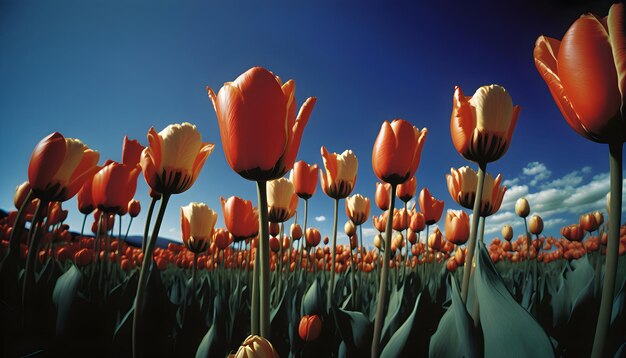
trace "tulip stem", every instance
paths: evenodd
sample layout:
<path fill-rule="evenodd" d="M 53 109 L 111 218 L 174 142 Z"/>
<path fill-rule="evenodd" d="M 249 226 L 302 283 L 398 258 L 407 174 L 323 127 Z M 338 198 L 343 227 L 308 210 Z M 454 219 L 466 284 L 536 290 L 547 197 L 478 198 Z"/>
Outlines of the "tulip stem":
<path fill-rule="evenodd" d="M 197 273 L 198 257 L 198 253 L 194 253 L 194 257 L 192 271 L 192 283 L 191 288 L 192 302 L 195 302 L 196 298 L 196 289 Z"/>
<path fill-rule="evenodd" d="M 257 244 L 255 250 L 254 259 L 253 274 L 252 291 L 251 314 L 251 335 L 259 335 L 260 331 L 259 326 L 259 273 L 260 269 L 259 267 L 260 255 L 259 244 L 261 235 L 259 235 L 257 239 Z M 252 245 L 250 245 L 250 252 L 252 252 Z"/>
<path fill-rule="evenodd" d="M 146 250 L 146 246 L 149 232 L 149 228 L 151 223 L 152 216 L 156 203 L 159 199 L 155 197 L 153 197 L 151 201 L 147 215 L 142 243 L 142 251 L 145 255 Z"/>
<path fill-rule="evenodd" d="M 32 239 L 29 246 L 24 275 L 22 298 L 22 306 L 25 313 L 27 310 L 27 305 L 28 303 L 27 298 L 29 295 L 29 288 L 35 281 L 35 277 L 34 273 L 36 257 L 38 253 L 39 242 L 41 235 L 40 235 L 43 210 L 48 207 L 48 202 L 41 200 L 34 214 L 30 230 L 33 231 Z"/>
<path fill-rule="evenodd" d="M 599 293 L 602 265 L 601 267 L 602 257 L 602 238 L 603 234 L 601 234 L 598 228 L 598 242 L 597 253 L 595 256 L 595 260 L 594 283 L 594 297 L 598 297 Z"/>
<path fill-rule="evenodd" d="M 19 257 L 18 253 L 19 253 L 21 233 L 24 227 L 22 220 L 25 211 L 28 205 L 30 205 L 33 194 L 32 190 L 30 190 L 19 209 L 17 213 L 9 239 L 9 247 L 6 256 L 15 255 L 15 257 Z"/>
<path fill-rule="evenodd" d="M 259 320 L 260 334 L 263 338 L 270 339 L 270 334 L 270 266 L 269 243 L 269 228 L 266 181 L 257 181 L 258 204 L 259 220 L 259 248 L 260 252 L 259 273 L 259 309 Z"/>
<path fill-rule="evenodd" d="M 387 284 L 389 269 L 389 265 L 391 246 L 391 240 L 393 224 L 393 212 L 395 203 L 396 189 L 397 185 L 392 183 L 390 193 L 390 201 L 385 233 L 385 246 L 378 296 L 376 314 L 371 352 L 371 357 L 374 358 L 379 356 L 379 346 L 382 330 L 384 310 L 385 309 L 387 292 Z"/>
<path fill-rule="evenodd" d="M 331 251 L 331 259 L 330 276 L 330 280 L 328 290 L 327 304 L 327 308 L 330 310 L 332 306 L 333 298 L 335 277 L 336 251 L 337 226 L 338 222 L 338 209 L 339 199 L 334 199 L 335 203 L 334 208 L 334 216 L 333 233 Z"/>
<path fill-rule="evenodd" d="M 477 186 L 473 209 L 472 222 L 467 252 L 466 253 L 466 259 L 464 265 L 463 275 L 462 292 L 461 296 L 464 303 L 467 302 L 468 291 L 473 259 L 476 248 L 476 241 L 480 216 L 480 206 L 482 195 L 487 164 L 483 162 L 478 163 L 479 168 L 477 180 Z"/>
<path fill-rule="evenodd" d="M 79 249 L 82 249 L 82 240 L 84 233 L 84 229 L 88 215 L 89 214 L 84 214 L 83 223 L 82 221 L 81 231 L 79 239 Z"/>
<path fill-rule="evenodd" d="M 308 199 L 304 199 L 304 219 L 302 235 L 298 262 L 297 263 L 296 271 L 303 267 L 302 273 L 300 273 L 302 282 L 302 277 L 304 277 L 306 283 L 307 268 L 304 268 L 302 263 L 303 257 L 303 252 L 307 246 L 306 239 L 307 220 L 308 212 Z M 310 256 L 309 259 L 310 262 Z"/>
<path fill-rule="evenodd" d="M 143 356 L 143 352 L 140 332 L 141 324 L 139 321 L 142 317 L 145 303 L 145 292 L 148 280 L 149 272 L 151 270 L 153 258 L 152 257 L 168 201 L 169 201 L 170 196 L 167 192 L 162 194 L 162 199 L 151 237 L 146 246 L 139 277 L 139 281 L 135 298 L 135 306 L 133 316 L 132 341 L 133 357 L 139 357 Z"/>
<path fill-rule="evenodd" d="M 596 358 L 603 357 L 606 352 L 606 344 L 611 318 L 611 312 L 613 305 L 619 246 L 619 237 L 621 218 L 622 194 L 622 142 L 609 143 L 610 171 L 610 200 L 609 223 L 609 229 L 606 254 L 606 266 L 601 300 L 592 353 L 592 357 Z"/>

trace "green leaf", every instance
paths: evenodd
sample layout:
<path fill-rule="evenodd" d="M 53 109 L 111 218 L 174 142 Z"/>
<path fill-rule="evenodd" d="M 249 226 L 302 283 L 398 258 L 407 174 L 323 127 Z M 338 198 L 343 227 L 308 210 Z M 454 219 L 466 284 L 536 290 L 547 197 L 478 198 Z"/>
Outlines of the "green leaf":
<path fill-rule="evenodd" d="M 320 315 L 325 314 L 326 310 L 326 298 L 322 291 L 317 279 L 313 281 L 313 282 L 307 291 L 302 301 L 302 307 L 301 311 L 302 315 L 310 315 L 315 314 Z"/>
<path fill-rule="evenodd" d="M 57 335 L 62 336 L 66 333 L 67 326 L 73 305 L 74 300 L 82 278 L 81 272 L 73 264 L 70 269 L 58 278 L 52 296 L 53 301 L 57 310 L 56 329 Z"/>
<path fill-rule="evenodd" d="M 484 244 L 479 243 L 479 254 L 477 260 L 476 274 L 475 281 L 477 297 L 480 309 L 480 317 L 484 338 L 484 356 L 489 357 L 508 357 L 513 351 L 517 356 L 532 357 L 554 357 L 554 351 L 550 339 L 544 330 L 526 310 L 516 302 L 506 287 L 490 259 Z"/>
<path fill-rule="evenodd" d="M 474 323 L 471 317 L 467 311 L 459 293 L 459 288 L 454 275 L 450 275 L 451 281 L 451 293 L 452 303 L 442 318 L 440 322 L 437 330 L 431 338 L 429 350 L 429 357 L 474 357 L 478 356 L 476 347 L 477 337 L 474 327 Z"/>
<path fill-rule="evenodd" d="M 390 296 L 388 307 L 383 326 L 381 340 L 381 346 L 384 346 L 388 342 L 392 335 L 401 325 L 406 317 L 403 313 L 402 305 L 404 296 L 404 286 L 400 286 L 399 290 L 393 289 Z"/>
<path fill-rule="evenodd" d="M 338 328 L 346 347 L 347 356 L 351 357 L 352 356 L 369 356 L 371 352 L 371 344 L 373 336 L 373 324 L 362 312 L 348 311 L 334 307 L 332 308 Z"/>

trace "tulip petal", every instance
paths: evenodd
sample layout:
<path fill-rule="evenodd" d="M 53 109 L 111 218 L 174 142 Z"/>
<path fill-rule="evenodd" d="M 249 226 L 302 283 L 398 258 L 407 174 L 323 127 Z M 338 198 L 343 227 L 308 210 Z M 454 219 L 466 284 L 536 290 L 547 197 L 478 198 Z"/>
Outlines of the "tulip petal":
<path fill-rule="evenodd" d="M 298 114 L 297 120 L 293 126 L 288 129 L 292 131 L 289 134 L 287 147 L 283 159 L 283 165 L 285 166 L 285 170 L 289 170 L 292 168 L 298 153 L 303 133 L 317 100 L 315 97 L 309 97 L 302 106 Z"/>
<path fill-rule="evenodd" d="M 28 171 L 29 182 L 34 189 L 43 189 L 50 183 L 61 166 L 66 153 L 66 146 L 64 137 L 59 132 L 54 132 L 43 139 L 39 142 L 33 151 L 30 161 Z"/>
<path fill-rule="evenodd" d="M 202 143 L 202 147 L 198 153 L 195 159 L 192 169 L 192 173 L 193 177 L 190 186 L 194 183 L 198 176 L 200 171 L 205 163 L 207 159 L 212 152 L 215 146 L 213 143 Z"/>
<path fill-rule="evenodd" d="M 295 83 L 293 80 L 289 80 L 281 87 L 284 96 L 286 100 L 286 113 L 285 128 L 286 134 L 288 137 L 290 131 L 294 125 L 296 118 L 296 110 L 295 87 Z"/>
<path fill-rule="evenodd" d="M 415 129 L 417 137 L 417 144 L 415 148 L 411 169 L 411 177 L 414 176 L 421 160 L 421 155 L 424 143 L 428 132 L 426 128 L 418 131 L 416 127 Z"/>
<path fill-rule="evenodd" d="M 327 149 L 323 145 L 321 148 L 321 154 L 323 158 L 323 162 L 327 172 L 330 179 L 336 179 L 338 170 L 337 165 L 337 156 L 334 152 L 333 154 L 329 153 Z M 326 185 L 325 179 L 323 178 L 322 186 L 325 187 Z M 320 169 L 320 175 L 324 178 L 324 176 Z M 329 185 L 334 183 L 328 183 Z"/>
<path fill-rule="evenodd" d="M 151 127 L 148 133 L 147 138 L 149 142 L 149 145 L 147 153 L 150 156 L 151 160 L 155 167 L 155 169 L 162 169 L 162 140 L 161 138 L 153 127 Z M 142 158 L 146 151 L 144 150 L 142 153 Z"/>
<path fill-rule="evenodd" d="M 578 116 L 571 104 L 565 92 L 562 84 L 557 72 L 557 60 L 560 44 L 558 40 L 544 36 L 540 36 L 536 42 L 534 50 L 534 61 L 539 73 L 546 83 L 554 100 L 561 112 L 563 116 L 571 127 L 580 135 L 590 140 L 595 140 L 591 134 L 587 132 L 581 124 Z"/>
<path fill-rule="evenodd" d="M 451 115 L 450 130 L 454 146 L 459 153 L 463 155 L 467 152 L 470 146 L 472 134 L 476 124 L 468 98 L 464 95 L 462 90 L 459 86 L 455 86 L 455 91 L 453 97 L 453 110 Z"/>
<path fill-rule="evenodd" d="M 626 9 L 623 3 L 618 3 L 611 6 L 607 21 L 609 36 L 609 40 L 611 44 L 612 52 L 618 78 L 618 85 L 622 99 L 622 117 L 624 114 L 624 110 L 626 90 L 626 32 L 625 25 L 626 17 L 625 15 Z"/>
<path fill-rule="evenodd" d="M 563 38 L 557 57 L 557 64 L 558 74 L 566 94 L 579 117 L 582 125 L 591 133 L 602 135 L 610 135 L 607 131 L 607 122 L 618 113 L 621 103 L 621 98 L 617 82 L 617 74 L 607 31 L 600 21 L 594 15 L 584 15 L 574 22 Z"/>

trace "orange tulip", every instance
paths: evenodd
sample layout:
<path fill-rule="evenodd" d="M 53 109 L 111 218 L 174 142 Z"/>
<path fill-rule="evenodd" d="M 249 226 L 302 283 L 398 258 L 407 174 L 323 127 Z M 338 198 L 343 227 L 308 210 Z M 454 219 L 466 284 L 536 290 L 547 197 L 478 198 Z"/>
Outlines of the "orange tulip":
<path fill-rule="evenodd" d="M 188 249 L 195 253 L 200 253 L 207 250 L 214 233 L 214 228 L 218 215 L 204 203 L 197 203 L 193 202 L 188 205 L 181 208 L 181 230 L 183 242 Z"/>
<path fill-rule="evenodd" d="M 78 139 L 64 138 L 59 132 L 54 132 L 40 141 L 35 148 L 31 156 L 28 171 L 29 182 L 36 197 L 48 201 L 65 201 L 76 195 L 85 182 L 91 179 L 98 169 L 97 164 L 99 157 L 99 153 L 90 149 Z"/>
<path fill-rule="evenodd" d="M 125 136 L 123 141 L 122 158 L 122 163 L 126 165 L 133 167 L 140 163 L 142 152 L 145 147 L 140 144 L 137 140 L 129 140 L 127 136 Z"/>
<path fill-rule="evenodd" d="M 227 229 L 234 237 L 235 241 L 239 241 L 257 236 L 257 234 L 259 229 L 257 208 L 253 206 L 251 201 L 242 199 L 236 196 L 233 196 L 227 199 L 220 197 L 225 225 Z"/>
<path fill-rule="evenodd" d="M 314 228 L 307 228 L 306 231 L 306 242 L 308 247 L 314 247 L 318 245 L 320 243 L 321 239 L 321 235 L 318 229 Z"/>
<path fill-rule="evenodd" d="M 355 185 L 358 167 L 358 159 L 351 150 L 345 150 L 342 154 L 330 153 L 323 145 L 320 149 L 326 171 L 325 175 L 320 168 L 321 185 L 325 194 L 334 199 L 339 199 L 347 197 L 352 191 Z"/>
<path fill-rule="evenodd" d="M 427 225 L 431 225 L 437 222 L 441 217 L 443 211 L 444 205 L 444 200 L 436 200 L 430 193 L 426 187 L 420 193 L 418 200 L 419 205 L 420 209 L 423 214 Z"/>
<path fill-rule="evenodd" d="M 360 225 L 366 222 L 369 216 L 370 212 L 370 199 L 358 194 L 355 195 L 351 196 L 346 199 L 346 214 L 355 225 Z"/>
<path fill-rule="evenodd" d="M 413 198 L 416 192 L 416 188 L 417 184 L 415 177 L 411 177 L 409 180 L 402 184 L 398 185 L 397 190 L 396 196 L 401 200 L 406 203 Z"/>
<path fill-rule="evenodd" d="M 81 213 L 87 215 L 91 213 L 95 210 L 96 206 L 94 203 L 92 191 L 93 185 L 93 179 L 85 181 L 85 182 L 79 191 L 77 195 L 78 208 Z"/>
<path fill-rule="evenodd" d="M 213 240 L 215 244 L 215 248 L 216 247 L 220 250 L 224 250 L 230 246 L 230 245 L 233 241 L 233 236 L 226 230 L 222 228 L 218 228 L 220 229 L 215 230 L 213 234 Z"/>
<path fill-rule="evenodd" d="M 561 234 L 566 238 L 571 241 L 575 241 L 578 242 L 582 241 L 585 235 L 585 232 L 580 225 L 576 224 L 571 224 L 573 225 L 566 226 L 561 229 Z"/>
<path fill-rule="evenodd" d="M 217 95 L 207 86 L 208 94 L 213 104 L 217 117 L 225 156 L 232 169 L 244 178 L 251 180 L 270 180 L 280 178 L 293 167 L 304 130 L 316 101 L 313 97 L 307 99 L 296 116 L 295 83 L 292 79 L 283 84 L 279 78 L 269 71 L 261 67 L 254 67 L 244 73 L 232 82 L 226 82 Z"/>
<path fill-rule="evenodd" d="M 294 184 L 295 192 L 300 198 L 307 199 L 313 196 L 316 190 L 318 177 L 318 168 L 317 164 L 309 165 L 302 160 L 295 163 L 288 179 Z"/>
<path fill-rule="evenodd" d="M 468 241 L 470 231 L 470 226 L 469 217 L 467 213 L 461 210 L 448 210 L 445 221 L 445 235 L 447 240 L 457 245 L 461 245 Z"/>
<path fill-rule="evenodd" d="M 603 143 L 616 142 L 622 143 L 626 138 L 626 129 L 622 107 L 626 90 L 626 60 L 624 56 L 625 27 L 624 4 L 615 4 L 610 8 L 608 16 L 603 19 L 591 14 L 585 14 L 575 21 L 563 37 L 562 41 L 540 35 L 535 44 L 534 53 L 535 65 L 548 87 L 556 103 L 567 122 L 577 133 L 590 140 Z"/>
<path fill-rule="evenodd" d="M 591 232 L 597 230 L 599 226 L 597 223 L 594 213 L 587 213 L 589 214 L 584 214 L 580 216 L 579 223 L 581 228 L 587 232 Z"/>
<path fill-rule="evenodd" d="M 188 190 L 196 180 L 206 160 L 215 146 L 210 143 L 203 143 L 200 134 L 197 130 L 195 125 L 186 122 L 181 124 L 171 124 L 158 133 L 152 127 L 148 134 L 149 146 L 143 150 L 140 163 L 146 181 L 150 187 L 159 193 L 177 194 Z"/>
<path fill-rule="evenodd" d="M 393 221 L 392 225 L 394 230 L 399 231 L 403 231 L 409 228 L 409 217 L 408 212 L 409 211 L 404 208 L 400 209 L 396 209 L 394 210 Z"/>
<path fill-rule="evenodd" d="M 440 250 L 443 246 L 443 238 L 440 230 L 436 227 L 430 235 L 429 234 L 428 240 L 429 248 L 433 249 L 434 250 Z"/>
<path fill-rule="evenodd" d="M 410 228 L 413 232 L 418 233 L 424 230 L 426 224 L 424 214 L 421 212 L 417 212 L 419 211 L 412 210 L 411 215 L 411 217 L 409 225 Z"/>
<path fill-rule="evenodd" d="M 457 151 L 465 158 L 472 161 L 486 163 L 496 161 L 505 154 L 510 144 L 512 135 L 520 112 L 520 106 L 513 106 L 511 97 L 505 89 L 499 85 L 481 86 L 473 96 L 466 97 L 459 86 L 455 87 L 450 127 L 453 143 Z"/>
<path fill-rule="evenodd" d="M 381 210 L 385 211 L 389 209 L 390 201 L 390 196 L 391 184 L 387 183 L 383 183 L 377 182 L 376 185 L 375 197 L 375 201 L 377 205 Z"/>
<path fill-rule="evenodd" d="M 506 194 L 507 186 L 501 186 L 502 177 L 499 173 L 495 179 L 488 173 L 486 173 L 484 182 L 483 193 L 480 206 L 480 217 L 487 217 L 493 215 L 500 209 L 505 192 Z"/>
<path fill-rule="evenodd" d="M 294 190 L 293 184 L 287 178 L 280 178 L 278 179 L 269 181 L 266 183 L 267 191 L 267 197 L 269 213 L 269 222 L 278 223 L 284 222 L 291 218 L 295 213 L 298 203 L 298 197 Z"/>
<path fill-rule="evenodd" d="M 372 222 L 375 228 L 381 233 L 385 231 L 388 214 L 388 212 L 384 212 L 379 216 L 375 216 L 375 214 L 372 218 Z"/>
<path fill-rule="evenodd" d="M 299 240 L 302 236 L 303 235 L 302 228 L 299 224 L 293 223 L 290 227 L 290 236 L 291 236 L 293 240 Z"/>
<path fill-rule="evenodd" d="M 128 204 L 132 199 L 135 194 L 137 181 L 140 171 L 139 165 L 132 166 L 118 163 L 113 161 L 108 161 L 102 169 L 96 173 L 92 181 L 92 194 L 94 205 L 104 212 L 113 213 L 118 213 L 127 210 Z"/>
<path fill-rule="evenodd" d="M 321 332 L 322 327 L 322 323 L 320 319 L 317 315 L 306 315 L 301 318 L 299 325 L 299 330 L 298 330 L 300 338 L 306 342 L 314 341 L 318 338 Z"/>
<path fill-rule="evenodd" d="M 415 174 L 419 164 L 423 147 L 427 132 L 426 128 L 419 130 L 408 122 L 401 119 L 395 119 L 390 123 L 387 121 L 383 122 L 381 129 L 377 137 L 373 147 L 372 158 L 372 165 L 375 173 L 381 181 L 395 185 L 404 183 Z"/>

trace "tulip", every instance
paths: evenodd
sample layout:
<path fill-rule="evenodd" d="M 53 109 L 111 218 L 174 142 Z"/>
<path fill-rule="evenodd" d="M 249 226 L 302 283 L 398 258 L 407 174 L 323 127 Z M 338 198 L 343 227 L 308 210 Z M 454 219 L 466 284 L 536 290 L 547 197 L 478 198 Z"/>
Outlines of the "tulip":
<path fill-rule="evenodd" d="M 516 202 L 515 206 L 515 210 L 516 214 L 522 218 L 526 218 L 528 215 L 530 211 L 530 209 L 528 201 L 524 198 L 519 198 Z"/>
<path fill-rule="evenodd" d="M 317 315 L 306 315 L 301 318 L 298 331 L 301 339 L 306 342 L 310 342 L 316 340 L 319 336 L 321 332 L 322 327 L 322 323 L 320 319 Z"/>
<path fill-rule="evenodd" d="M 80 212 L 86 216 L 90 214 L 95 210 L 96 206 L 93 199 L 92 189 L 93 187 L 93 179 L 86 181 L 83 185 L 79 191 L 77 195 L 78 208 Z"/>
<path fill-rule="evenodd" d="M 16 187 L 14 198 L 14 204 L 15 208 L 19 210 L 25 203 L 29 207 L 25 207 L 26 211 L 32 213 L 35 209 L 34 201 L 30 200 L 31 187 L 29 182 L 26 181 Z"/>
<path fill-rule="evenodd" d="M 416 181 L 415 177 L 412 177 L 404 183 L 398 185 L 397 192 L 397 197 L 401 200 L 406 203 L 412 199 L 416 192 L 417 181 Z"/>
<path fill-rule="evenodd" d="M 321 239 L 321 235 L 318 229 L 314 228 L 307 228 L 306 233 L 306 242 L 308 247 L 314 247 L 318 245 L 320 243 Z"/>
<path fill-rule="evenodd" d="M 571 241 L 581 242 L 584 238 L 585 232 L 580 225 L 576 224 L 571 224 L 573 225 L 566 226 L 561 229 L 561 234 L 566 238 Z"/>
<path fill-rule="evenodd" d="M 321 183 L 324 193 L 330 197 L 336 199 L 346 198 L 352 191 L 355 184 L 358 166 L 358 161 L 352 150 L 345 150 L 342 154 L 330 153 L 322 145 L 321 152 L 326 171 L 325 175 L 320 168 Z"/>
<path fill-rule="evenodd" d="M 477 173 L 467 166 L 456 170 L 451 168 L 451 173 L 446 175 L 448 189 L 451 196 L 458 204 L 467 209 L 473 209 L 476 195 L 476 191 L 478 179 Z M 483 186 L 483 193 L 480 204 L 480 217 L 486 217 L 492 215 L 499 210 L 505 193 L 508 188 L 500 186 L 501 180 L 501 174 L 494 179 L 490 174 L 486 173 Z"/>
<path fill-rule="evenodd" d="M 604 217 L 601 211 L 596 211 L 592 214 L 594 214 L 598 228 L 604 223 Z"/>
<path fill-rule="evenodd" d="M 405 230 L 409 228 L 409 217 L 408 212 L 407 210 L 403 208 L 404 209 L 396 209 L 394 210 L 393 221 L 392 225 L 393 229 L 400 232 Z"/>
<path fill-rule="evenodd" d="M 279 357 L 278 353 L 272 345 L 268 340 L 262 337 L 255 335 L 251 335 L 247 337 L 234 355 L 234 358 L 277 358 Z"/>
<path fill-rule="evenodd" d="M 384 182 L 394 185 L 402 184 L 414 175 L 418 167 L 420 161 L 422 149 L 426 138 L 427 130 L 426 128 L 419 130 L 408 122 L 401 119 L 395 119 L 391 123 L 384 121 L 374 144 L 372 155 L 372 164 L 374 171 L 378 178 Z"/>
<path fill-rule="evenodd" d="M 426 224 L 429 225 L 435 224 L 441 217 L 443 211 L 444 205 L 444 200 L 436 200 L 430 193 L 427 188 L 423 188 L 419 195 L 418 201 L 420 209 L 424 216 Z"/>
<path fill-rule="evenodd" d="M 413 230 L 409 229 L 408 232 L 407 236 L 407 240 L 413 245 L 416 244 L 417 240 L 417 235 Z"/>
<path fill-rule="evenodd" d="M 133 168 L 129 165 L 121 164 L 110 160 L 102 169 L 95 174 L 92 181 L 92 196 L 95 206 L 104 212 L 117 213 L 128 208 L 128 204 L 132 199 L 135 194 L 137 181 L 140 171 L 140 167 L 136 164 Z"/>
<path fill-rule="evenodd" d="M 314 194 L 316 190 L 318 177 L 318 168 L 317 164 L 309 165 L 303 161 L 299 161 L 294 164 L 289 179 L 294 185 L 295 192 L 300 198 L 307 199 L 311 198 Z"/>
<path fill-rule="evenodd" d="M 85 182 L 90 179 L 98 169 L 96 165 L 99 159 L 99 153 L 90 149 L 78 139 L 64 138 L 59 132 L 54 132 L 40 141 L 35 148 L 31 156 L 28 171 L 29 182 L 36 197 L 46 201 L 65 201 L 75 196 Z"/>
<path fill-rule="evenodd" d="M 529 229 L 532 234 L 537 235 L 541 234 L 543 230 L 543 221 L 540 216 L 536 215 L 533 215 L 529 221 Z"/>
<path fill-rule="evenodd" d="M 597 230 L 599 226 L 597 222 L 596 217 L 594 213 L 587 213 L 589 214 L 584 214 L 580 216 L 579 224 L 582 229 L 590 233 Z"/>
<path fill-rule="evenodd" d="M 411 219 L 409 225 L 410 228 L 413 232 L 418 233 L 425 229 L 426 224 L 424 214 L 420 212 L 413 210 L 411 214 Z"/>
<path fill-rule="evenodd" d="M 275 223 L 281 223 L 286 221 L 294 215 L 298 204 L 298 197 L 295 192 L 293 184 L 287 178 L 279 178 L 281 179 L 272 180 L 267 182 L 267 194 L 269 213 L 269 221 Z"/>
<path fill-rule="evenodd" d="M 128 212 L 131 217 L 131 219 L 138 216 L 141 210 L 141 205 L 139 201 L 135 199 L 132 199 L 128 204 Z"/>
<path fill-rule="evenodd" d="M 513 230 L 510 224 L 505 224 L 502 229 L 501 232 L 502 235 L 505 240 L 510 242 L 513 237 Z"/>
<path fill-rule="evenodd" d="M 280 242 L 277 237 L 272 236 L 269 240 L 269 245 L 272 252 L 277 253 L 280 251 Z"/>
<path fill-rule="evenodd" d="M 294 223 L 290 225 L 290 236 L 291 236 L 293 240 L 298 240 L 302 237 L 303 233 L 302 227 L 298 224 Z"/>
<path fill-rule="evenodd" d="M 355 225 L 361 225 L 366 222 L 369 216 L 370 212 L 370 199 L 358 194 L 355 195 L 351 196 L 346 199 L 346 214 Z"/>
<path fill-rule="evenodd" d="M 469 239 L 470 229 L 469 216 L 464 211 L 460 210 L 448 210 L 446 215 L 445 222 L 445 235 L 447 240 L 457 245 L 462 245 Z"/>
<path fill-rule="evenodd" d="M 375 228 L 381 233 L 385 231 L 387 222 L 388 212 L 385 212 L 379 216 L 373 216 L 372 218 L 372 222 Z"/>
<path fill-rule="evenodd" d="M 123 141 L 122 154 L 122 163 L 129 166 L 134 167 L 139 164 L 141 159 L 142 153 L 145 147 L 140 144 L 137 140 L 129 140 L 127 136 L 125 136 Z"/>
<path fill-rule="evenodd" d="M 214 227 L 217 220 L 218 215 L 204 203 L 197 203 L 193 202 L 186 206 L 181 207 L 181 230 L 183 243 L 191 251 L 197 254 L 206 251 L 213 236 Z"/>
<path fill-rule="evenodd" d="M 389 209 L 390 196 L 391 184 L 387 183 L 383 183 L 377 182 L 376 185 L 375 197 L 375 201 L 377 205 L 381 210 L 385 211 Z"/>
<path fill-rule="evenodd" d="M 213 234 L 213 242 L 215 243 L 215 247 L 220 251 L 224 250 L 230 246 L 232 242 L 233 242 L 231 233 L 230 233 L 226 230 L 222 228 L 218 228 Z"/>
<path fill-rule="evenodd" d="M 346 236 L 350 237 L 354 235 L 356 232 L 356 228 L 352 221 L 351 220 L 347 220 L 344 226 L 344 231 L 346 235 Z"/>

